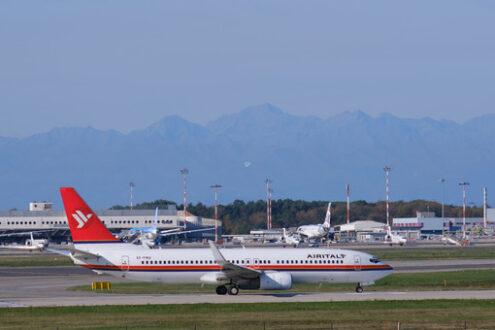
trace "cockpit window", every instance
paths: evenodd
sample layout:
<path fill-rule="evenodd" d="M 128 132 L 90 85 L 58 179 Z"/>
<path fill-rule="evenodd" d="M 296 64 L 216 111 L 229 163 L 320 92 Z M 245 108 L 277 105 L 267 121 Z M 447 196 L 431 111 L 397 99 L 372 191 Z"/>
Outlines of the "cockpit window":
<path fill-rule="evenodd" d="M 370 257 L 370 262 L 374 263 L 378 263 L 381 261 L 376 257 L 372 257 L 371 259 Z"/>

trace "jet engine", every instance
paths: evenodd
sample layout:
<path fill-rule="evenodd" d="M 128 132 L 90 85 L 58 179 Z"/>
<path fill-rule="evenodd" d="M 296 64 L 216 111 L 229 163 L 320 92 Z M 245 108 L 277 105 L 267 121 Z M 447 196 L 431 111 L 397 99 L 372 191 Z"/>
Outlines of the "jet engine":
<path fill-rule="evenodd" d="M 268 273 L 264 273 L 260 275 L 260 284 L 259 288 L 267 290 L 287 290 L 291 289 L 292 285 L 292 278 L 289 273 L 281 272 L 272 272 Z"/>

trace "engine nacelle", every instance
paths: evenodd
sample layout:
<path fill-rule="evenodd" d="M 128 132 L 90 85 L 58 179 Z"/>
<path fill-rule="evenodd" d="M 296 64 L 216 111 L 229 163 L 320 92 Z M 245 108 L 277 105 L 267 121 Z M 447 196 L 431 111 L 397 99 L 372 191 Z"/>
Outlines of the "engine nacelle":
<path fill-rule="evenodd" d="M 291 289 L 292 285 L 292 278 L 289 273 L 281 272 L 272 272 L 268 273 L 264 273 L 260 275 L 260 284 L 259 288 L 267 290 L 287 290 Z"/>
<path fill-rule="evenodd" d="M 230 279 L 225 276 L 226 275 L 221 272 L 215 272 L 211 273 L 207 273 L 201 276 L 200 278 L 200 282 L 206 284 L 222 285 L 230 282 Z"/>

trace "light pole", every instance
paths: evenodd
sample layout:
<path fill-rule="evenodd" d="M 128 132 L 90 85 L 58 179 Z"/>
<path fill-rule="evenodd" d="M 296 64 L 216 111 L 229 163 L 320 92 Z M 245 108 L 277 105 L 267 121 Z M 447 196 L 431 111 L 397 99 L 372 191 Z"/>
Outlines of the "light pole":
<path fill-rule="evenodd" d="M 218 218 L 218 188 L 220 188 L 223 186 L 216 184 L 209 186 L 212 188 L 214 188 L 215 198 L 215 244 L 218 240 L 218 228 L 217 224 Z"/>
<path fill-rule="evenodd" d="M 466 236 L 466 197 L 466 185 L 469 185 L 469 182 L 467 182 L 463 181 L 458 184 L 463 186 L 463 240 L 465 240 Z"/>
<path fill-rule="evenodd" d="M 442 210 L 441 208 L 442 214 L 442 220 L 444 217 L 444 205 L 445 189 L 445 185 L 444 185 L 446 180 L 443 178 L 439 179 L 440 183 L 441 181 L 442 187 Z"/>
<path fill-rule="evenodd" d="M 184 188 L 184 230 L 186 230 L 186 222 L 187 224 L 186 211 L 187 206 L 186 199 L 186 175 L 189 174 L 189 170 L 186 168 L 182 168 L 184 169 L 180 170 L 180 173 L 183 174 Z"/>

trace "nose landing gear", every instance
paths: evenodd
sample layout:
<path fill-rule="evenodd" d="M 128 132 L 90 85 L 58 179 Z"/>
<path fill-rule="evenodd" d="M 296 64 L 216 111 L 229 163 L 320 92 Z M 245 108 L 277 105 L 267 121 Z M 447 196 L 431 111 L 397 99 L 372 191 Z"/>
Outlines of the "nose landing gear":
<path fill-rule="evenodd" d="M 355 288 L 356 293 L 362 293 L 363 291 L 363 287 L 362 289 L 361 283 L 358 283 L 356 289 Z"/>

